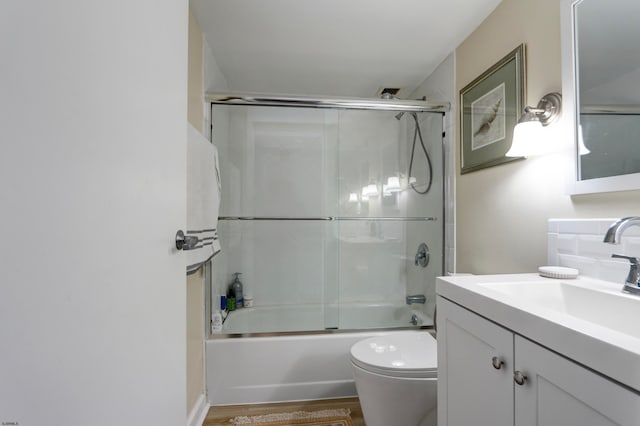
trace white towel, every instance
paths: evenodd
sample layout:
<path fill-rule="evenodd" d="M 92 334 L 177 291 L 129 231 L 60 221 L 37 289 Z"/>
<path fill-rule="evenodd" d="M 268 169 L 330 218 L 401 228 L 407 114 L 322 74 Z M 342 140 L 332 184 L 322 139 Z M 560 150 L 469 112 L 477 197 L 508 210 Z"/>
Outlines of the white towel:
<path fill-rule="evenodd" d="M 189 123 L 188 128 L 187 159 L 187 228 L 186 235 L 197 237 L 198 241 L 195 246 L 187 251 L 187 272 L 191 273 L 200 268 L 202 264 L 220 251 L 221 247 L 218 239 L 217 227 L 221 187 L 217 148 Z"/>

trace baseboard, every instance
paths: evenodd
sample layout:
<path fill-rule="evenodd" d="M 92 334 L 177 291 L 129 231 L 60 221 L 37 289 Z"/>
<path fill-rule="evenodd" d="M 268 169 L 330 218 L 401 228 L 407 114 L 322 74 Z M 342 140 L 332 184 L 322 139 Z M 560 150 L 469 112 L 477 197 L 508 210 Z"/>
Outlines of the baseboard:
<path fill-rule="evenodd" d="M 196 402 L 187 419 L 187 426 L 202 426 L 208 412 L 209 406 L 207 402 L 204 394 L 201 394 Z"/>

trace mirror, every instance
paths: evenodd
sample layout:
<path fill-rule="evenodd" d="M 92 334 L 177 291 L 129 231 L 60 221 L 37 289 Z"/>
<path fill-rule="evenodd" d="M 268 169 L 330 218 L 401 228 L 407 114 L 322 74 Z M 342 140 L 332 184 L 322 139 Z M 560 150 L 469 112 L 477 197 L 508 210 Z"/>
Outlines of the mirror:
<path fill-rule="evenodd" d="M 640 44 L 637 40 L 640 35 L 637 19 L 640 13 L 640 0 L 565 0 L 562 9 L 563 92 L 567 114 L 572 115 L 570 134 L 576 144 L 571 192 L 575 194 L 640 189 Z M 579 148 L 582 141 L 588 152 Z"/>

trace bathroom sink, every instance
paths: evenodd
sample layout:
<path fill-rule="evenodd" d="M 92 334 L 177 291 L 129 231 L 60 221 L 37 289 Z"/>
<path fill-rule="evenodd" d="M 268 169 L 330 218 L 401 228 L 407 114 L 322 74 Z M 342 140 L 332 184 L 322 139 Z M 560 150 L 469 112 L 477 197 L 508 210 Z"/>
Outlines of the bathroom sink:
<path fill-rule="evenodd" d="M 634 389 L 640 390 L 640 297 L 622 292 L 623 283 L 606 281 L 580 276 L 575 279 L 553 279 L 531 274 L 514 274 L 438 277 L 436 284 L 437 297 L 447 299 L 500 325 L 518 335 L 523 336 L 577 363 L 587 367 Z M 446 323 L 439 323 L 438 327 L 447 327 Z"/>
<path fill-rule="evenodd" d="M 582 280 L 576 283 L 566 280 L 552 280 L 546 279 L 537 281 L 477 283 L 478 285 L 492 291 L 498 292 L 510 298 L 515 302 L 533 305 L 577 318 L 640 339 L 640 297 L 621 292 L 622 285 L 592 280 Z"/>

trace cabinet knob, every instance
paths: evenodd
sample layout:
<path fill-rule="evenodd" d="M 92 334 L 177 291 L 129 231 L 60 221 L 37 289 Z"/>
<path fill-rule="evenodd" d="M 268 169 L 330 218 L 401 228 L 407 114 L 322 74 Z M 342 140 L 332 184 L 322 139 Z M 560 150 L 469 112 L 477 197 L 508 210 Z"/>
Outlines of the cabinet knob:
<path fill-rule="evenodd" d="M 524 385 L 527 379 L 527 376 L 525 375 L 520 371 L 515 371 L 514 374 L 514 379 L 515 383 L 521 386 Z"/>
<path fill-rule="evenodd" d="M 492 359 L 492 365 L 495 369 L 500 370 L 504 363 L 501 359 L 496 356 L 495 355 Z"/>

